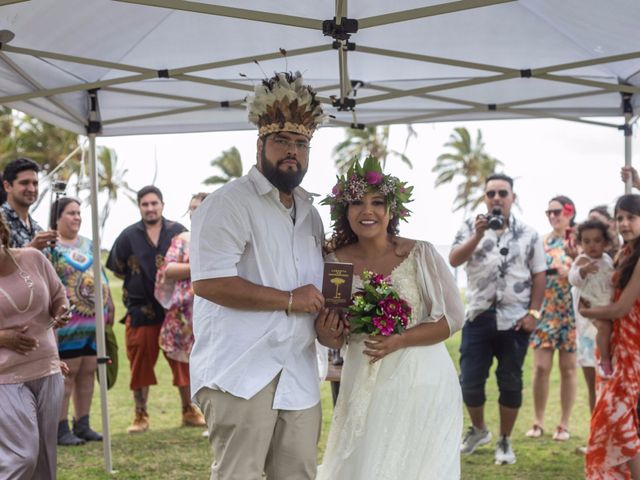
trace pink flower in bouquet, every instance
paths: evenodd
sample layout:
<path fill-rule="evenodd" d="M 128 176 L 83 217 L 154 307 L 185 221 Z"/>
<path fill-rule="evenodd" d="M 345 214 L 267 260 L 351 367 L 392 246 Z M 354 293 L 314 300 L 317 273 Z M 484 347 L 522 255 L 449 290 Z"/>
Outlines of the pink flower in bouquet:
<path fill-rule="evenodd" d="M 389 336 L 393 334 L 394 328 L 394 324 L 393 320 L 388 317 L 384 316 L 377 316 L 372 318 L 372 322 L 375 327 L 379 330 L 381 335 L 385 336 Z"/>
<path fill-rule="evenodd" d="M 399 315 L 402 311 L 402 304 L 400 301 L 393 298 L 387 297 L 379 302 L 379 306 L 382 310 L 385 315 L 389 317 L 393 317 Z"/>
<path fill-rule="evenodd" d="M 365 178 L 366 182 L 370 185 L 377 185 L 383 180 L 383 176 L 381 173 L 372 171 L 365 174 Z"/>
<path fill-rule="evenodd" d="M 377 286 L 381 284 L 385 279 L 385 277 L 381 274 L 376 274 L 372 279 L 371 281 L 372 285 Z"/>

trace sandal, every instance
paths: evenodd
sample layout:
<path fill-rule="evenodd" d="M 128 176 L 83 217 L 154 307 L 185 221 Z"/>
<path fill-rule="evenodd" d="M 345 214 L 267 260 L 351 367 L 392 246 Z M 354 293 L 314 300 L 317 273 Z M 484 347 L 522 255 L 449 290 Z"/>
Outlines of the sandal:
<path fill-rule="evenodd" d="M 552 438 L 556 441 L 566 441 L 570 439 L 571 437 L 570 433 L 566 427 L 559 425 L 558 425 L 554 434 Z"/>
<path fill-rule="evenodd" d="M 539 425 L 537 424 L 533 424 L 532 428 L 528 431 L 527 431 L 525 435 L 530 438 L 538 438 L 542 437 L 544 433 L 544 429 Z"/>

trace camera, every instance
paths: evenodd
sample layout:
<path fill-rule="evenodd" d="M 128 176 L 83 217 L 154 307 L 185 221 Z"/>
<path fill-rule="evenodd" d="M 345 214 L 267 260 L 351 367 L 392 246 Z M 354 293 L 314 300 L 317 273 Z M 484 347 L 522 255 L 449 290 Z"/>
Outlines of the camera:
<path fill-rule="evenodd" d="M 505 219 L 503 215 L 500 207 L 493 207 L 491 214 L 487 216 L 488 227 L 493 230 L 500 230 L 504 228 L 505 224 Z"/>
<path fill-rule="evenodd" d="M 65 181 L 53 181 L 51 187 L 52 193 L 60 195 L 65 193 L 66 192 L 67 184 Z"/>

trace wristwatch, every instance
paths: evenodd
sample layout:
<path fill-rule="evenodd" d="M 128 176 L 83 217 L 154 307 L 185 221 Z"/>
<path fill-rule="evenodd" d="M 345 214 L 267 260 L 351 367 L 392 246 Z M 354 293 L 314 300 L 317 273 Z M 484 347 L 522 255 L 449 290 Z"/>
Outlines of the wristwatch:
<path fill-rule="evenodd" d="M 533 309 L 529 309 L 527 313 L 529 315 L 533 317 L 534 319 L 539 320 L 540 320 L 541 316 L 541 314 L 539 310 Z"/>

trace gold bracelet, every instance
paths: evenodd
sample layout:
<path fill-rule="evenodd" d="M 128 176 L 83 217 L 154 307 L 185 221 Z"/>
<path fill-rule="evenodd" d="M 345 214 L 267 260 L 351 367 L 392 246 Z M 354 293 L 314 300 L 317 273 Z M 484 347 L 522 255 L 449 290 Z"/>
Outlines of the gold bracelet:
<path fill-rule="evenodd" d="M 293 297 L 293 291 L 289 291 L 289 297 L 287 307 L 286 309 L 286 313 L 288 316 L 291 315 L 292 311 Z"/>

